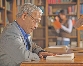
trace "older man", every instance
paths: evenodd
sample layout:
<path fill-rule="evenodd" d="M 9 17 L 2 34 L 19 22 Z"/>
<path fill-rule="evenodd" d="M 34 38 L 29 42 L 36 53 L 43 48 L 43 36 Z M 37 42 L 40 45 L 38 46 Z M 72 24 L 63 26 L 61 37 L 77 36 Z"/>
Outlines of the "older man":
<path fill-rule="evenodd" d="M 5 27 L 5 28 L 2 34 L 1 33 L 0 42 L 0 66 L 19 66 L 22 61 L 30 61 L 34 60 L 34 61 L 38 60 L 43 57 L 49 55 L 54 55 L 53 53 L 49 53 L 44 51 L 41 47 L 37 46 L 36 43 L 32 42 L 32 40 L 30 38 L 30 33 L 35 29 L 38 27 L 38 23 L 39 23 L 41 19 L 42 13 L 41 9 L 34 5 L 29 3 L 27 3 L 23 5 L 19 11 L 19 13 L 17 15 L 17 19 Z"/>

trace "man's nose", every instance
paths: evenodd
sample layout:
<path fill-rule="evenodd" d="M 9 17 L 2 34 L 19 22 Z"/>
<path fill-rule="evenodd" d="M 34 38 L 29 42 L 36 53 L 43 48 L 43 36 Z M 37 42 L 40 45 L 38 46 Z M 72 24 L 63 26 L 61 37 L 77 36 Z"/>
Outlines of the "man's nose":
<path fill-rule="evenodd" d="M 35 30 L 38 26 L 38 23 L 36 23 L 35 28 Z"/>
<path fill-rule="evenodd" d="M 36 23 L 36 29 L 38 27 L 38 23 Z"/>

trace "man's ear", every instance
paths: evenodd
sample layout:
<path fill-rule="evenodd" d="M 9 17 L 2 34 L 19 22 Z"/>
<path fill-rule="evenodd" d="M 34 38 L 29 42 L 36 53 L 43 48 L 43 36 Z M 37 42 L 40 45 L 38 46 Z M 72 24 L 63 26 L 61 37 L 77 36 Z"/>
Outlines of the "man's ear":
<path fill-rule="evenodd" d="M 22 15 L 22 19 L 25 20 L 26 17 L 26 13 L 23 13 Z"/>

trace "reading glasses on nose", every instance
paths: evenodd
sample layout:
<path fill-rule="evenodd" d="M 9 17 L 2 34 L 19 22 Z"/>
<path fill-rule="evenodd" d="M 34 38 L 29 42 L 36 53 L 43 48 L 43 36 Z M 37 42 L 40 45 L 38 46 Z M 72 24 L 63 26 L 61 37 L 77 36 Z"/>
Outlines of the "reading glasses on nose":
<path fill-rule="evenodd" d="M 40 20 L 36 19 L 32 16 L 29 14 L 28 14 L 34 21 L 35 19 L 35 23 L 39 24 Z"/>

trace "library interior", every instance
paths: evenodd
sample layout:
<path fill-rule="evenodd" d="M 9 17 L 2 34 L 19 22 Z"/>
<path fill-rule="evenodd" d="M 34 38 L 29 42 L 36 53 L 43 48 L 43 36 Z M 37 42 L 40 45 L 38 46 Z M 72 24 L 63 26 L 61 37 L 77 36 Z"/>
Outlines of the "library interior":
<path fill-rule="evenodd" d="M 1 37 L 0 39 L 0 43 L 2 43 L 0 46 L 2 46 L 0 50 L 1 50 L 3 46 L 8 46 L 8 44 L 6 44 L 6 41 L 10 40 L 9 42 L 7 43 L 11 43 L 10 48 L 12 43 L 13 45 L 14 44 L 12 40 L 14 39 L 13 36 L 18 39 L 16 39 L 16 41 L 18 40 L 23 41 L 19 38 L 21 38 L 23 37 L 18 37 L 18 35 L 16 34 L 14 33 L 15 35 L 11 34 L 13 32 L 17 31 L 11 31 L 13 30 L 14 25 L 12 23 L 13 21 L 14 23 L 17 18 L 16 14 L 20 13 L 21 7 L 22 6 L 27 3 L 35 5 L 41 9 L 42 13 L 41 20 L 38 25 L 37 29 L 34 30 L 29 34 L 31 39 L 32 39 L 31 41 L 35 42 L 35 43 L 43 49 L 44 49 L 43 52 L 50 52 L 58 55 L 52 56 L 47 56 L 43 59 L 40 59 L 40 61 L 34 61 L 36 57 L 31 61 L 28 62 L 26 58 L 26 61 L 22 61 L 20 64 L 20 66 L 82 66 L 83 64 L 83 59 L 80 58 L 83 58 L 83 8 L 83 0 L 0 0 L 0 33 Z M 10 24 L 12 24 L 13 26 L 10 28 L 11 27 L 7 27 L 6 29 L 4 28 Z M 38 53 L 41 51 L 37 50 L 35 48 L 31 50 L 39 51 Z M 11 29 L 9 34 L 8 32 L 5 31 L 9 31 L 8 29 L 8 28 Z M 20 61 L 16 62 L 18 61 L 15 62 L 18 63 L 22 60 L 21 59 L 17 59 Z M 33 20 L 35 18 L 31 15 L 30 15 Z M 1 62 L 1 58 L 0 59 L 0 64 L 4 62 Z M 2 64 L 2 66 L 7 66 L 4 64 Z M 18 18 L 19 22 L 20 21 L 19 19 L 21 18 Z M 25 36 L 23 39 L 25 40 Z M 3 51 L 5 51 L 6 52 L 4 48 Z M 14 64 L 13 62 L 12 60 L 12 64 Z M 19 48 L 18 44 L 17 47 Z M 1 45 L 3 44 L 5 44 L 5 45 Z M 10 49 L 9 52 L 11 52 Z M 8 47 L 3 47 L 6 48 Z M 34 55 L 36 54 L 31 54 Z M 13 59 L 15 60 L 14 57 Z M 31 7 L 33 7 L 32 5 Z M 9 35 L 13 35 L 11 36 Z M 15 37 L 16 36 L 17 35 L 17 37 Z M 21 46 L 20 48 L 22 48 Z M 32 55 L 31 57 L 33 57 Z M 10 64 L 9 66 L 11 66 Z M 18 64 L 17 66 L 19 66 Z M 35 20 L 36 22 L 36 19 Z M 6 34 L 8 35 L 5 35 Z M 13 51 L 13 48 L 12 49 Z M 20 52 L 21 54 L 21 51 Z M 13 57 L 13 54 L 12 55 Z M 1 57 L 1 54 L 0 56 Z"/>

